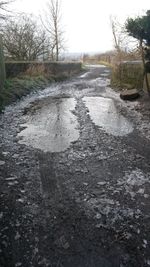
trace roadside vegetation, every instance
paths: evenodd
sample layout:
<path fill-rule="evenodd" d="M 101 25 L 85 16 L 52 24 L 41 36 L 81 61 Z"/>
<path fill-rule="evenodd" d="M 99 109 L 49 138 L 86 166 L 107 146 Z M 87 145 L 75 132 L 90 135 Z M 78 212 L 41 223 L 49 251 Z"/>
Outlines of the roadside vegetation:
<path fill-rule="evenodd" d="M 95 64 L 103 64 L 107 66 L 111 67 L 111 86 L 117 90 L 126 89 L 131 89 L 146 90 L 150 94 L 150 11 L 148 10 L 144 15 L 140 17 L 130 18 L 127 19 L 124 25 L 121 25 L 115 17 L 111 17 L 110 20 L 112 30 L 112 34 L 114 42 L 114 50 L 99 54 L 91 55 L 85 54 L 82 61 L 91 64 L 92 62 Z"/>
<path fill-rule="evenodd" d="M 0 74 L 0 109 L 11 102 L 33 90 L 36 90 L 48 84 L 52 81 L 61 80 L 67 78 L 62 75 L 57 76 L 52 74 L 48 76 L 42 73 L 25 72 L 23 75 L 11 78 L 6 75 L 5 68 L 5 62 L 19 62 L 23 61 L 28 62 L 34 62 L 59 61 L 61 52 L 65 49 L 65 41 L 63 27 L 61 21 L 61 4 L 60 0 L 49 0 L 45 7 L 45 11 L 41 12 L 39 18 L 25 14 L 15 15 L 10 12 L 9 6 L 14 0 L 0 0 Z M 111 68 L 111 86 L 117 89 L 131 89 L 135 88 L 141 90 L 145 87 L 150 96 L 150 13 L 149 9 L 143 16 L 134 18 L 128 18 L 124 25 L 121 25 L 116 18 L 112 17 L 110 19 L 111 26 L 114 43 L 114 50 L 99 54 L 93 55 L 83 54 L 83 64 L 103 64 Z"/>
<path fill-rule="evenodd" d="M 5 12 L 2 17 L 0 14 L 0 20 L 1 24 L 0 29 L 0 33 L 3 39 L 4 54 L 7 61 L 12 60 L 20 61 L 26 60 L 30 61 L 35 60 L 49 60 L 56 61 L 60 60 L 60 54 L 64 49 L 65 45 L 65 41 L 63 28 L 61 20 L 61 4 L 60 0 L 48 0 L 45 8 L 46 12 L 41 12 L 40 17 L 24 13 L 18 14 L 7 13 Z M 8 0 L 6 1 L 0 0 L 0 11 L 4 10 L 5 6 L 12 2 L 12 0 Z"/>
<path fill-rule="evenodd" d="M 0 92 L 0 111 L 2 111 L 5 106 L 22 97 L 33 91 L 44 88 L 51 82 L 51 79 L 47 79 L 43 76 L 32 77 L 30 76 L 23 76 L 25 77 L 13 78 L 9 78 L 5 80 L 4 86 Z"/>
<path fill-rule="evenodd" d="M 149 76 L 150 70 L 150 11 L 148 10 L 143 16 L 134 18 L 128 18 L 126 21 L 124 26 L 120 26 L 120 24 L 114 20 L 111 20 L 113 37 L 114 37 L 114 42 L 116 50 L 118 60 L 113 64 L 112 79 L 111 81 L 113 86 L 118 87 L 124 89 L 132 89 L 134 88 L 142 90 L 144 87 L 150 96 L 150 74 Z M 125 55 L 125 51 L 128 56 L 126 59 Z"/>
<path fill-rule="evenodd" d="M 80 72 L 81 70 L 82 72 L 82 64 L 80 63 L 75 64 L 75 63 L 71 64 L 71 63 L 62 64 L 54 62 L 55 63 L 48 64 L 47 69 L 51 73 L 46 73 L 46 71 L 44 71 L 44 68 L 35 63 L 24 72 L 14 76 L 15 77 L 10 77 L 5 80 L 3 88 L 0 91 L 0 111 L 2 111 L 5 106 L 11 103 L 32 92 L 34 92 L 38 90 L 41 90 L 49 86 L 51 83 L 63 81 L 69 78 L 75 74 Z M 20 64 L 20 61 L 18 66 L 23 65 L 28 63 L 25 62 Z M 13 66 L 13 63 L 8 63 Z M 14 65 L 17 65 L 16 61 Z M 45 64 L 45 69 L 46 67 L 46 62 Z M 48 69 L 50 67 L 51 71 Z M 58 68 L 58 71 L 55 70 Z"/>
<path fill-rule="evenodd" d="M 65 42 L 64 33 L 61 21 L 61 4 L 60 0 L 49 0 L 46 5 L 45 10 L 38 18 L 27 14 L 13 14 L 10 7 L 12 2 L 16 0 L 0 0 L 0 111 L 7 105 L 27 94 L 33 91 L 44 88 L 52 82 L 57 81 L 61 81 L 65 79 L 69 76 L 69 70 L 67 74 L 61 73 L 57 75 L 53 72 L 48 75 L 42 71 L 35 68 L 30 68 L 21 74 L 11 75 L 7 75 L 5 68 L 5 62 L 15 62 L 13 63 L 23 62 L 27 63 L 34 62 L 46 62 L 51 61 L 55 62 L 60 60 L 60 54 L 63 50 L 65 46 Z"/>
<path fill-rule="evenodd" d="M 125 53 L 122 60 L 119 64 L 118 60 L 118 56 L 116 51 L 115 50 L 102 54 L 97 54 L 93 56 L 86 56 L 86 57 L 83 62 L 87 64 L 97 64 L 104 65 L 110 68 L 111 70 L 111 76 L 110 74 L 111 81 L 111 85 L 115 90 L 130 89 L 136 88 L 137 89 L 142 89 L 143 87 L 143 66 L 139 56 L 131 54 Z"/>
<path fill-rule="evenodd" d="M 142 63 L 136 63 L 124 62 L 124 63 L 117 65 L 113 65 L 112 70 L 111 81 L 111 85 L 115 90 L 115 88 L 120 90 L 123 89 L 137 89 L 142 90 L 143 86 L 143 68 Z"/>

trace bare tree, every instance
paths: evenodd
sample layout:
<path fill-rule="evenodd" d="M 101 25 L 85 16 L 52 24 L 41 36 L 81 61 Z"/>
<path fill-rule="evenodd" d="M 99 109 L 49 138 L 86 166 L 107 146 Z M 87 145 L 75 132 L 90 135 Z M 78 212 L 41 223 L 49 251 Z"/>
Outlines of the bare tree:
<path fill-rule="evenodd" d="M 116 76 L 117 74 L 117 79 L 119 82 L 121 87 L 122 79 L 122 62 L 128 60 L 126 61 L 134 60 L 138 58 L 139 58 L 138 44 L 136 40 L 135 42 L 134 39 L 127 34 L 125 27 L 125 25 L 120 24 L 116 18 L 114 17 L 110 17 L 110 20 L 112 32 L 114 43 L 115 51 L 115 55 L 113 61 L 113 70 L 115 74 Z"/>
<path fill-rule="evenodd" d="M 3 49 L 2 38 L 0 34 L 0 91 L 3 89 L 5 80 L 6 78 L 5 65 L 4 58 Z"/>
<path fill-rule="evenodd" d="M 9 10 L 8 9 L 8 5 L 12 3 L 13 2 L 15 1 L 13 0 L 0 0 L 0 18 L 1 20 L 5 20 L 6 18 L 6 14 Z"/>
<path fill-rule="evenodd" d="M 3 44 L 1 32 L 0 33 L 0 89 L 1 91 L 4 87 L 5 79 L 6 79 L 5 64 L 4 57 Z M 0 30 L 3 23 L 1 22 L 4 22 L 8 16 L 7 17 L 8 9 L 9 8 L 7 8 L 9 4 L 13 2 L 15 0 L 0 0 Z"/>
<path fill-rule="evenodd" d="M 49 35 L 51 42 L 51 55 L 52 59 L 58 61 L 59 59 L 60 51 L 64 49 L 64 33 L 62 29 L 61 16 L 61 4 L 60 0 L 49 0 L 49 2 L 47 2 L 46 9 L 44 12 L 44 16 L 42 17 L 41 18 L 43 24 L 46 30 Z"/>
<path fill-rule="evenodd" d="M 112 17 L 110 17 L 110 21 L 111 25 L 113 38 L 114 42 L 114 46 L 116 50 L 117 54 L 117 59 L 120 64 L 122 60 L 127 57 L 129 58 L 133 53 L 137 53 L 138 42 L 136 41 L 131 37 L 127 34 L 125 27 L 125 25 L 120 24 L 117 19 L 118 18 Z"/>
<path fill-rule="evenodd" d="M 24 16 L 19 17 L 14 21 L 15 20 L 10 20 L 6 22 L 5 26 L 3 29 L 3 40 L 5 51 L 5 56 L 10 57 L 14 60 L 35 60 L 47 52 L 48 45 L 48 41 L 45 30 L 42 29 L 32 17 L 31 19 L 31 16 L 22 15 Z"/>

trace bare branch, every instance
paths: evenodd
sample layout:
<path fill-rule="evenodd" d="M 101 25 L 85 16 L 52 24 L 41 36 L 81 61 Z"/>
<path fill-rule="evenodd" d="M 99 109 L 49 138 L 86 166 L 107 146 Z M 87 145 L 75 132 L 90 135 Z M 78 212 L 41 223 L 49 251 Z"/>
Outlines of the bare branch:
<path fill-rule="evenodd" d="M 35 20 L 29 16 L 25 16 L 18 17 L 15 21 L 13 20 L 7 21 L 3 30 L 3 39 L 5 51 L 5 55 L 15 60 L 33 60 L 37 59 L 47 53 L 50 45 L 45 30 L 41 29 Z"/>
<path fill-rule="evenodd" d="M 46 5 L 46 9 L 44 12 L 43 18 L 41 17 L 42 24 L 49 35 L 52 45 L 52 53 L 55 60 L 58 61 L 60 53 L 64 46 L 64 40 L 63 35 L 64 37 L 64 32 L 62 31 L 61 16 L 61 4 L 60 0 L 49 0 Z"/>
<path fill-rule="evenodd" d="M 14 2 L 16 0 L 9 0 L 3 1 L 5 0 L 0 0 L 0 18 L 1 20 L 5 20 L 6 18 L 6 12 L 10 12 L 8 8 L 8 5 Z"/>

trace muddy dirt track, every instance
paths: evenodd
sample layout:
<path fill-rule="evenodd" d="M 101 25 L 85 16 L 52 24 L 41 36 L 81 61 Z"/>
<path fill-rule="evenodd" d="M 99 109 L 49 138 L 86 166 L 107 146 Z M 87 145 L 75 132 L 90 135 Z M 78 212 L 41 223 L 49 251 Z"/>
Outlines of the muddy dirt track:
<path fill-rule="evenodd" d="M 140 113 L 138 101 L 130 103 L 120 100 L 119 95 L 110 88 L 109 69 L 103 66 L 88 66 L 86 73 L 65 82 L 54 84 L 42 91 L 35 93 L 8 107 L 0 117 L 0 136 L 1 140 L 0 149 L 0 267 L 108 267 L 143 267 L 150 266 L 150 125 L 148 116 L 143 117 Z"/>

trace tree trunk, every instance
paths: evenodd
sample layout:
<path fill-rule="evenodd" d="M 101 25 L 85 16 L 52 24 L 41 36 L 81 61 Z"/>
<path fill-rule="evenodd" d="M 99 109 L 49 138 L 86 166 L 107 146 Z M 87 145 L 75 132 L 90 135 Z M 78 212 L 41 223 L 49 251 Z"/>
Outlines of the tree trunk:
<path fill-rule="evenodd" d="M 60 60 L 59 59 L 59 51 L 58 44 L 57 42 L 56 49 L 56 61 Z"/>
<path fill-rule="evenodd" d="M 122 59 L 122 54 L 121 47 L 120 47 L 118 39 L 116 33 L 116 29 L 115 24 L 113 20 L 114 19 L 111 19 L 111 23 L 112 31 L 114 39 L 115 46 L 117 53 L 118 57 L 117 55 L 117 61 L 119 61 L 118 71 L 119 77 L 120 86 L 121 88 L 122 80 L 122 65 L 121 67 Z"/>
<path fill-rule="evenodd" d="M 148 75 L 146 71 L 145 64 L 145 59 L 143 47 L 143 43 L 141 39 L 140 43 L 140 47 L 142 59 L 144 71 L 143 72 L 143 82 L 145 77 L 145 79 L 147 91 L 150 97 L 150 87 L 148 79 Z"/>
<path fill-rule="evenodd" d="M 3 89 L 6 76 L 5 69 L 4 57 L 3 48 L 2 40 L 2 36 L 0 34 L 0 90 L 1 90 Z"/>
<path fill-rule="evenodd" d="M 148 76 L 147 72 L 145 72 L 145 77 L 146 85 L 149 96 L 150 98 L 150 87 L 149 83 Z"/>
<path fill-rule="evenodd" d="M 58 34 L 58 25 L 56 20 L 55 25 L 55 37 L 56 41 L 55 39 L 56 45 L 56 61 L 60 60 L 59 59 L 59 47 Z"/>

